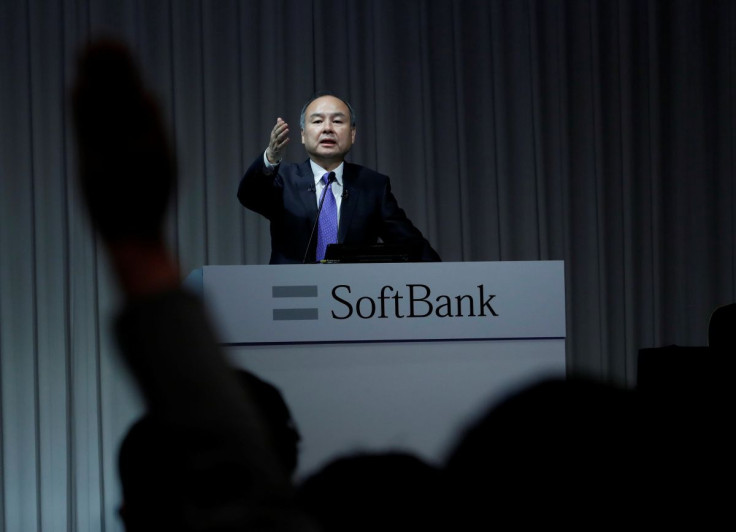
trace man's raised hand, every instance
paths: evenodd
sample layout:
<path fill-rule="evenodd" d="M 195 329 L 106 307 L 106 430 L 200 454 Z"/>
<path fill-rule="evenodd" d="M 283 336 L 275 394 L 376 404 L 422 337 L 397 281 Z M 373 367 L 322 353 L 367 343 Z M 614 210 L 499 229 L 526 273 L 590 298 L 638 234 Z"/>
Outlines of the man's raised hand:
<path fill-rule="evenodd" d="M 284 156 L 286 151 L 286 147 L 290 140 L 288 136 L 289 132 L 289 126 L 280 116 L 277 120 L 275 125 L 270 134 L 269 145 L 266 151 L 266 156 L 269 162 L 275 165 L 280 163 Z"/>

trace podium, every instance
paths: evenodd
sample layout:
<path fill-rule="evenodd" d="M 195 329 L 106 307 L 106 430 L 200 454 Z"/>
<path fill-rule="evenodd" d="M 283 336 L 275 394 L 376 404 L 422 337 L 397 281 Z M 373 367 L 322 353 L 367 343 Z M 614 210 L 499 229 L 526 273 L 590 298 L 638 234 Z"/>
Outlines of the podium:
<path fill-rule="evenodd" d="M 561 261 L 498 262 L 228 266 L 205 266 L 200 273 L 203 296 L 229 360 L 279 387 L 291 410 L 302 437 L 298 478 L 309 474 L 333 458 L 353 452 L 409 451 L 432 463 L 440 463 L 470 422 L 507 394 L 540 379 L 565 375 L 565 312 L 564 267 Z"/>

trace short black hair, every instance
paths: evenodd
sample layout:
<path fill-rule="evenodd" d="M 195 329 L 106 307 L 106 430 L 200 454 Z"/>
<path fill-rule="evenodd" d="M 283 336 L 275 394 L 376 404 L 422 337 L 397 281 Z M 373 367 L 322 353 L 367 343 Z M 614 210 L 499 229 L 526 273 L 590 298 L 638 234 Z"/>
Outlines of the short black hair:
<path fill-rule="evenodd" d="M 332 96 L 342 101 L 348 108 L 350 115 L 350 122 L 351 128 L 356 128 L 356 115 L 354 110 L 350 103 L 345 99 L 330 91 L 317 91 L 305 103 L 302 108 L 300 116 L 300 126 L 302 130 L 304 129 L 306 120 L 306 109 L 312 102 L 319 98 L 326 96 Z"/>

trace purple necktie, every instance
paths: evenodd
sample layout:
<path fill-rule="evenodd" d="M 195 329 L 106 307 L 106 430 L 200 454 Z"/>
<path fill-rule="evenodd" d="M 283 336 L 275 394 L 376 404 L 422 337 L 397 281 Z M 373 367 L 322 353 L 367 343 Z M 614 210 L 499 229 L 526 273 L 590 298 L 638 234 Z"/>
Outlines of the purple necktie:
<path fill-rule="evenodd" d="M 324 199 L 318 225 L 318 233 L 316 257 L 317 261 L 321 261 L 324 257 L 327 245 L 337 242 L 337 232 L 338 222 L 337 207 L 334 195 L 331 190 L 331 184 L 328 180 L 329 173 L 322 176 L 322 180 L 325 184 L 323 191 L 323 195 Z"/>

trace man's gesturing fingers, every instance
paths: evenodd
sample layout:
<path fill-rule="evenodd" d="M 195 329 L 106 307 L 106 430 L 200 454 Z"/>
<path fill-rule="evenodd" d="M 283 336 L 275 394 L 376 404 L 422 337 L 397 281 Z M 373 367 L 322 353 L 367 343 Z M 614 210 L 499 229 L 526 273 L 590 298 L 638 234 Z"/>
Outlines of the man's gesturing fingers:
<path fill-rule="evenodd" d="M 288 136 L 289 132 L 288 124 L 279 117 L 271 133 L 266 155 L 271 163 L 276 164 L 280 162 L 284 155 L 286 150 L 286 146 L 290 140 Z"/>

